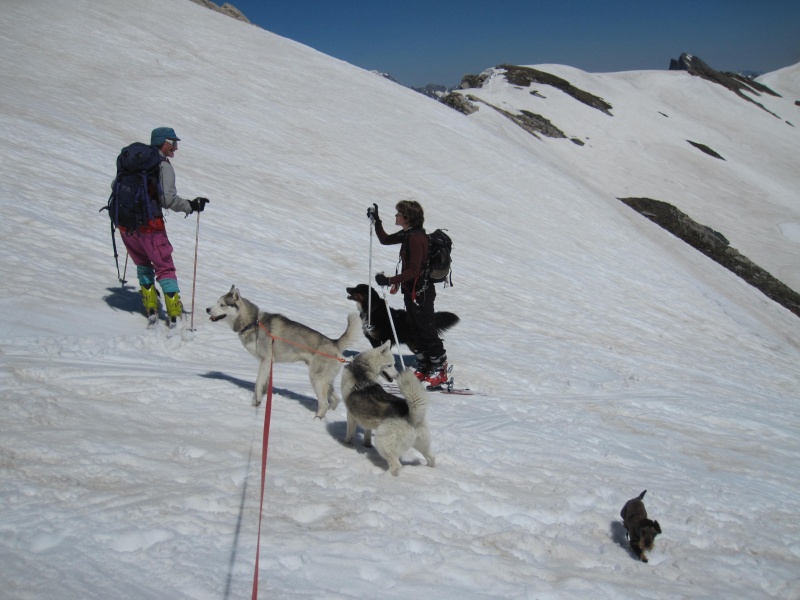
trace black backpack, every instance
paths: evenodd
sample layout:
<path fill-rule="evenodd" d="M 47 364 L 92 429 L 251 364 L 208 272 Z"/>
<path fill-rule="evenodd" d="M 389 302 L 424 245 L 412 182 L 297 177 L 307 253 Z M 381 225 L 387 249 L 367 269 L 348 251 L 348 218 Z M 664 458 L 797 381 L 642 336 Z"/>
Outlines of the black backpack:
<path fill-rule="evenodd" d="M 452 286 L 451 263 L 452 240 L 445 232 L 446 230 L 438 229 L 427 235 L 429 243 L 427 270 L 427 279 L 432 283 L 446 282 L 444 284 Z"/>
<path fill-rule="evenodd" d="M 114 227 L 123 227 L 129 232 L 135 231 L 155 217 L 162 215 L 159 198 L 161 194 L 159 168 L 163 158 L 158 149 L 153 146 L 137 142 L 122 149 L 117 159 L 117 174 L 106 208 L 112 223 L 112 234 Z"/>
<path fill-rule="evenodd" d="M 111 223 L 111 234 L 115 260 L 117 264 L 118 278 L 121 283 L 126 283 L 119 271 L 119 263 L 114 232 L 115 228 L 123 227 L 129 235 L 155 217 L 163 215 L 160 204 L 161 189 L 160 180 L 160 164 L 164 159 L 157 148 L 146 144 L 137 142 L 122 149 L 116 161 L 117 173 L 107 205 L 99 210 L 108 210 Z"/>

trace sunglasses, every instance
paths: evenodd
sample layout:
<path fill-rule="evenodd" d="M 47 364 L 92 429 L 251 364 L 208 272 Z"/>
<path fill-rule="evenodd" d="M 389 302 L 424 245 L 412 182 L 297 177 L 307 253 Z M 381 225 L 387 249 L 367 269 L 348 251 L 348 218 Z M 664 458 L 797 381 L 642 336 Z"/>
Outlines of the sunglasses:
<path fill-rule="evenodd" d="M 175 140 L 168 139 L 165 141 L 171 145 L 173 149 L 177 149 L 178 147 L 178 142 L 179 141 Z"/>

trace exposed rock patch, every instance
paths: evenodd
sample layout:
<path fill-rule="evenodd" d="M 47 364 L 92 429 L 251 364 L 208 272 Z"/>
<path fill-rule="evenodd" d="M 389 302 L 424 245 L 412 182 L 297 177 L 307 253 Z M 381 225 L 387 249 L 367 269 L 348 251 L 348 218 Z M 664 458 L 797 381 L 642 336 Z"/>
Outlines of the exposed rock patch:
<path fill-rule="evenodd" d="M 470 96 L 468 99 L 474 103 L 480 103 L 488 106 L 512 121 L 529 133 L 540 139 L 539 134 L 552 138 L 566 138 L 567 136 L 557 127 L 544 117 L 526 110 L 521 110 L 519 115 L 489 103 L 479 98 Z"/>
<path fill-rule="evenodd" d="M 724 158 L 712 149 L 705 145 L 700 143 L 691 141 L 692 140 L 687 140 L 688 143 L 697 148 L 706 154 L 713 157 L 718 159 L 725 160 Z"/>
<path fill-rule="evenodd" d="M 477 75 L 468 74 L 463 77 L 461 82 L 459 86 L 460 89 L 481 88 L 483 84 L 488 78 L 489 73 L 488 71 Z"/>
<path fill-rule="evenodd" d="M 800 295 L 730 246 L 728 240 L 720 233 L 693 220 L 687 215 L 669 203 L 647 198 L 618 198 L 624 203 L 740 277 L 748 283 L 758 289 L 768 297 L 788 309 L 796 315 L 800 317 Z"/>
<path fill-rule="evenodd" d="M 524 129 L 534 132 L 538 132 L 547 137 L 556 138 L 566 138 L 567 136 L 557 127 L 550 121 L 544 117 L 526 110 L 521 110 L 521 115 L 509 115 L 509 117 Z"/>
<path fill-rule="evenodd" d="M 463 114 L 468 115 L 476 112 L 479 108 L 470 96 L 466 96 L 462 94 L 452 92 L 442 97 L 440 101 L 444 104 Z"/>
<path fill-rule="evenodd" d="M 209 0 L 191 0 L 192 2 L 233 18 L 242 22 L 251 23 L 243 13 L 233 5 L 226 3 L 220 6 Z"/>
<path fill-rule="evenodd" d="M 505 77 L 510 84 L 527 87 L 534 83 L 552 86 L 566 93 L 577 100 L 608 115 L 613 116 L 610 111 L 613 106 L 601 98 L 578 88 L 560 77 L 528 67 L 503 64 L 496 68 L 505 70 Z"/>
<path fill-rule="evenodd" d="M 669 70 L 683 70 L 694 76 L 698 76 L 723 86 L 736 94 L 740 97 L 756 105 L 777 118 L 781 118 L 766 108 L 760 103 L 744 93 L 745 91 L 759 96 L 763 93 L 777 97 L 782 97 L 766 86 L 753 80 L 731 72 L 720 72 L 713 69 L 698 57 L 683 52 L 678 60 L 671 58 Z"/>
<path fill-rule="evenodd" d="M 608 115 L 613 116 L 610 111 L 613 106 L 601 98 L 574 86 L 567 81 L 554 75 L 528 67 L 524 67 L 506 64 L 502 64 L 495 68 L 505 70 L 504 76 L 509 83 L 525 89 L 534 83 L 551 86 L 561 90 L 579 101 Z M 491 74 L 491 69 L 479 75 L 465 75 L 459 87 L 465 89 L 482 87 L 485 82 Z M 542 96 L 538 91 L 531 91 L 531 95 Z"/>

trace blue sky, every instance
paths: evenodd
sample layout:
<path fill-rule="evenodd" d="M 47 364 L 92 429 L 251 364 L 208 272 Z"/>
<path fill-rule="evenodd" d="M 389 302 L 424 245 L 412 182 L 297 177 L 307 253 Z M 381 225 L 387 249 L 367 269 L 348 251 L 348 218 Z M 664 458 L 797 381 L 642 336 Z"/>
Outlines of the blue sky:
<path fill-rule="evenodd" d="M 608 0 L 602 1 L 574 0 L 350 0 L 337 2 L 326 0 L 229 0 L 253 22 L 271 31 L 363 68 L 390 73 L 402 83 L 414 86 L 436 83 L 451 86 L 458 84 L 464 74 L 478 72 L 505 62 L 517 64 L 565 64 L 591 72 L 664 69 L 683 52 L 694 53 L 715 69 L 771 71 L 800 62 L 800 0 L 660 0 Z"/>

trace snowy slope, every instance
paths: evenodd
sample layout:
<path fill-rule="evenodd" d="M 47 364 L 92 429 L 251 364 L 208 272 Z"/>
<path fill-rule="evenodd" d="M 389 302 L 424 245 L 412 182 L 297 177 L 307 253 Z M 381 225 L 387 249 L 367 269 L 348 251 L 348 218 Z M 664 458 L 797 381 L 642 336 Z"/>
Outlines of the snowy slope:
<path fill-rule="evenodd" d="M 579 174 L 609 198 L 646 197 L 669 202 L 689 214 L 692 218 L 723 233 L 734 247 L 795 290 L 800 290 L 800 182 L 795 154 L 800 140 L 800 108 L 794 104 L 799 97 L 800 63 L 764 77 L 761 82 L 768 86 L 772 81 L 779 96 L 750 94 L 765 110 L 719 85 L 681 71 L 655 71 L 594 74 L 559 65 L 537 65 L 535 69 L 557 76 L 613 105 L 609 115 L 582 103 L 554 86 L 537 83 L 524 87 L 509 84 L 502 69 L 495 69 L 482 88 L 461 91 L 516 115 L 523 110 L 546 117 L 569 137 L 586 143 L 580 147 L 566 139 L 519 140 L 539 158 Z M 504 127 L 507 119 L 485 105 L 470 118 L 493 127 L 498 120 Z M 712 158 L 690 145 L 688 141 L 705 144 L 725 159 Z"/>
<path fill-rule="evenodd" d="M 428 227 L 447 227 L 455 241 L 454 287 L 440 292 L 437 307 L 462 316 L 445 341 L 459 382 L 483 393 L 472 397 L 435 396 L 429 415 L 438 463 L 431 470 L 413 453 L 396 479 L 373 450 L 344 446 L 345 407 L 314 421 L 315 403 L 304 365 L 277 365 L 261 550 L 261 598 L 551 598 L 800 597 L 798 402 L 800 324 L 795 316 L 615 200 L 606 163 L 558 157 L 570 144 L 541 143 L 508 123 L 466 117 L 382 78 L 184 0 L 108 0 L 103 3 L 44 0 L 4 5 L 1 27 L 0 256 L 0 587 L 9 598 L 242 598 L 250 596 L 255 556 L 264 409 L 248 404 L 257 365 L 225 327 L 206 322 L 203 311 L 233 284 L 262 306 L 338 337 L 353 306 L 343 288 L 367 279 L 369 240 L 366 207 L 376 201 L 388 216 L 397 200 L 412 196 L 424 204 Z M 117 284 L 104 205 L 118 149 L 161 125 L 174 126 L 183 141 L 174 162 L 180 194 L 212 198 L 200 220 L 173 215 L 168 224 L 186 306 L 196 283 L 195 333 L 185 338 L 145 330 L 135 283 Z M 636 561 L 627 549 L 618 515 L 624 501 L 647 488 L 647 508 L 664 528 L 648 565 Z M 797 221 L 796 206 L 738 200 L 736 213 L 756 228 Z M 664 88 L 670 72 L 609 76 L 598 94 L 621 106 L 630 88 Z M 630 169 L 629 195 L 659 195 L 644 185 L 657 168 L 675 161 L 674 145 L 650 145 L 652 169 Z M 797 173 L 782 169 L 758 173 L 736 180 L 754 188 L 797 189 Z M 689 79 L 680 122 L 703 121 L 708 88 Z M 797 140 L 776 135 L 770 163 L 791 162 L 797 154 Z M 397 251 L 374 244 L 373 270 L 392 270 Z M 709 186 L 707 173 L 695 167 L 679 177 L 689 191 Z M 759 236 L 731 230 L 718 226 L 745 254 L 765 265 L 744 242 Z M 609 141 L 601 147 L 624 164 L 640 156 Z M 736 147 L 754 154 L 765 149 L 743 134 Z M 739 104 L 718 95 L 718 119 Z M 195 236 L 199 230 L 197 277 L 193 282 Z"/>

